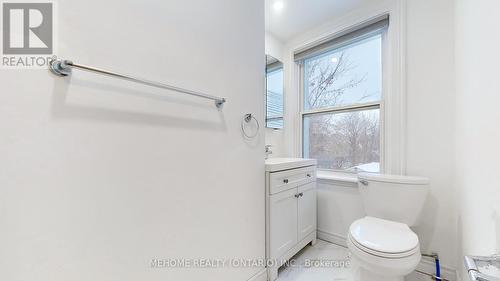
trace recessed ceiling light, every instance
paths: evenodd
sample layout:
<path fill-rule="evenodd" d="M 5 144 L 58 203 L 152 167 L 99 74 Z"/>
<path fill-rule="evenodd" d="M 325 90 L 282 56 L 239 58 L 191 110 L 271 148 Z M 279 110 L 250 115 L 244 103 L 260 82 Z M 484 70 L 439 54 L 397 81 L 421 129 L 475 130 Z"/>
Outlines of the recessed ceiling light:
<path fill-rule="evenodd" d="M 281 11 L 284 7 L 284 2 L 281 0 L 277 0 L 273 3 L 273 7 L 275 11 Z"/>
<path fill-rule="evenodd" d="M 331 59 L 332 63 L 338 63 L 338 58 L 336 57 L 334 57 Z"/>

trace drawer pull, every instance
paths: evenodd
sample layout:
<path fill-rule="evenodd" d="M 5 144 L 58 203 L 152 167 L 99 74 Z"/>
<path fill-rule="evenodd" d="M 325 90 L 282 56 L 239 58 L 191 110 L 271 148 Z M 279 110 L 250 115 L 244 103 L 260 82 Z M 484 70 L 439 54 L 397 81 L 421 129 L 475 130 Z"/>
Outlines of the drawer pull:
<path fill-rule="evenodd" d="M 361 180 L 358 182 L 365 186 L 368 186 L 369 184 L 370 183 L 366 180 Z"/>
<path fill-rule="evenodd" d="M 283 181 L 286 185 L 289 181 L 288 179 L 284 179 Z"/>

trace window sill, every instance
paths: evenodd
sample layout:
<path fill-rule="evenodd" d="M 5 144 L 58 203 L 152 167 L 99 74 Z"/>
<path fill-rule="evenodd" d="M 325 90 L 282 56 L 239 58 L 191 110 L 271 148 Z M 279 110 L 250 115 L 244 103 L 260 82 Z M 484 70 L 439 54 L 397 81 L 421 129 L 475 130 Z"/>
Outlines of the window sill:
<path fill-rule="evenodd" d="M 356 174 L 346 173 L 337 172 L 321 170 L 317 170 L 317 178 L 319 183 L 323 183 L 339 185 L 351 187 L 357 187 L 358 181 L 357 175 Z"/>

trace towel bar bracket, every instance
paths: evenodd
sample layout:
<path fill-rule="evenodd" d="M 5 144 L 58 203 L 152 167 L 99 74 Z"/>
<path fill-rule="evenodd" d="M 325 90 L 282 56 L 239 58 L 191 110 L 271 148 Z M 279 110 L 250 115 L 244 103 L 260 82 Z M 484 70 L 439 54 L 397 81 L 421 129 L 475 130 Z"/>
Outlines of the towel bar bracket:
<path fill-rule="evenodd" d="M 67 76 L 71 74 L 71 67 L 70 67 L 66 64 L 70 63 L 71 64 L 73 63 L 70 61 L 64 60 L 54 60 L 50 62 L 50 69 L 52 73 L 58 76 L 65 77 L 63 76 Z"/>

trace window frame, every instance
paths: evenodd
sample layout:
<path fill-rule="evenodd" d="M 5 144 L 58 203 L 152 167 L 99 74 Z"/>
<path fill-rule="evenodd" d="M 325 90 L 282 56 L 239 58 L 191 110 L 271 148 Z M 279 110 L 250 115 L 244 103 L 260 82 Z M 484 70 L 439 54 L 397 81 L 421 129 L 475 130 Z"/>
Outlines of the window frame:
<path fill-rule="evenodd" d="M 374 102 L 360 103 L 349 105 L 336 106 L 310 110 L 304 110 L 305 100 L 305 65 L 304 60 L 296 62 L 298 69 L 298 76 L 299 112 L 299 135 L 300 157 L 304 157 L 304 117 L 330 113 L 332 114 L 365 110 L 374 109 L 379 109 L 380 145 L 380 157 L 379 161 L 380 169 L 379 173 L 384 173 L 386 169 L 385 165 L 386 161 L 385 156 L 385 104 L 387 85 L 387 60 L 388 56 L 387 52 L 388 46 L 387 37 L 388 29 L 384 29 L 374 34 L 371 36 L 381 35 L 381 45 L 382 67 L 381 73 L 382 77 L 382 90 L 380 100 Z M 358 171 L 318 168 L 319 171 L 331 172 L 349 174 L 356 174 Z M 351 42 L 345 42 L 328 50 L 331 51 L 356 43 L 356 39 Z"/>
<path fill-rule="evenodd" d="M 284 94 L 284 76 L 285 74 L 283 65 L 280 66 L 269 70 L 266 69 L 265 75 L 266 77 L 266 81 L 265 102 L 265 128 L 271 129 L 274 130 L 283 130 L 284 128 L 284 117 L 285 113 Z M 267 88 L 267 82 L 268 76 L 270 73 L 277 72 L 277 71 L 281 71 L 282 73 L 283 79 L 282 88 L 283 86 L 282 93 L 282 102 L 283 100 L 282 109 L 282 115 L 277 117 L 269 117 L 268 112 L 268 94 L 269 92 Z M 281 120 L 283 124 L 281 128 L 269 127 L 268 124 L 269 121 L 274 121 L 276 120 Z"/>

